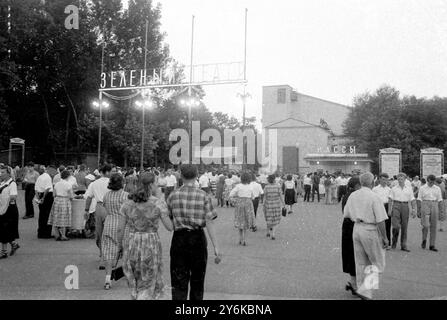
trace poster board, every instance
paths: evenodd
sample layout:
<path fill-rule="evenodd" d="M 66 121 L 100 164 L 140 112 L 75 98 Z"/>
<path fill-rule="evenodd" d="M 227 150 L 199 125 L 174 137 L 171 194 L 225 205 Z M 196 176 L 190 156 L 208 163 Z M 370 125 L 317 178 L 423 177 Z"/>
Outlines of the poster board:
<path fill-rule="evenodd" d="M 434 148 L 421 149 L 420 161 L 421 177 L 425 178 L 429 175 L 433 175 L 437 177 L 441 176 L 444 171 L 444 157 L 443 150 Z"/>
<path fill-rule="evenodd" d="M 393 148 L 388 148 L 386 149 L 381 149 L 379 155 L 379 167 L 380 173 L 387 173 L 391 178 L 401 172 L 402 162 L 401 150 Z"/>

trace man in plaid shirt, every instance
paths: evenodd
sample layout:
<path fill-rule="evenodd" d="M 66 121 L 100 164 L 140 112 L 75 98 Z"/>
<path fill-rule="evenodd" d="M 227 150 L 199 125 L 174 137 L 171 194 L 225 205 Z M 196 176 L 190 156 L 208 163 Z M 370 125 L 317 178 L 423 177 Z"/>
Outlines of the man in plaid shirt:
<path fill-rule="evenodd" d="M 174 227 L 174 232 L 172 240 L 170 253 L 171 259 L 170 266 L 172 293 L 172 300 L 186 300 L 188 295 L 188 284 L 190 288 L 189 300 L 203 300 L 204 284 L 208 254 L 207 241 L 204 231 L 206 227 L 210 239 L 214 247 L 214 251 L 217 258 L 216 263 L 220 260 L 217 242 L 215 237 L 214 224 L 213 220 L 217 218 L 217 214 L 212 204 L 211 199 L 204 191 L 196 187 L 195 183 L 197 176 L 197 168 L 193 165 L 181 165 L 181 172 L 183 185 L 179 188 L 171 193 L 167 199 L 167 204 Z"/>

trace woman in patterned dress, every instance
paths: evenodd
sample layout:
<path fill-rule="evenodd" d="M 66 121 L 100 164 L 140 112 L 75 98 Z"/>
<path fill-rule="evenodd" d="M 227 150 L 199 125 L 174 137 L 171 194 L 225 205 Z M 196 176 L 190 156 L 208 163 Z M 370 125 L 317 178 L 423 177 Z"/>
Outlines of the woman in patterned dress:
<path fill-rule="evenodd" d="M 251 175 L 248 173 L 243 173 L 241 177 L 241 183 L 236 185 L 231 191 L 229 197 L 232 198 L 236 198 L 234 226 L 239 230 L 239 237 L 240 235 L 239 245 L 246 246 L 246 240 L 245 238 L 247 230 L 253 228 L 254 224 L 254 209 L 252 199 L 254 199 L 254 195 L 253 190 L 250 184 L 251 180 Z"/>
<path fill-rule="evenodd" d="M 53 226 L 57 233 L 56 241 L 66 241 L 70 240 L 66 237 L 66 229 L 71 227 L 72 223 L 72 200 L 74 196 L 73 190 L 73 186 L 68 180 L 71 175 L 68 170 L 64 170 L 61 174 L 61 180 L 54 185 L 53 192 L 54 196 L 54 200 L 48 221 L 48 224 Z"/>
<path fill-rule="evenodd" d="M 120 210 L 122 206 L 128 199 L 128 193 L 123 190 L 124 179 L 119 173 L 113 173 L 110 178 L 108 188 L 110 191 L 105 194 L 103 200 L 103 205 L 106 210 L 106 216 L 104 224 L 101 242 L 101 248 L 104 261 L 105 261 L 106 275 L 104 288 L 107 290 L 111 288 L 111 278 L 112 268 L 117 264 L 122 248 L 122 244 L 125 220 L 125 216 L 121 214 Z"/>
<path fill-rule="evenodd" d="M 141 174 L 140 181 L 140 185 L 137 191 L 130 196 L 131 200 L 124 203 L 121 209 L 121 213 L 125 216 L 126 223 L 123 244 L 124 251 L 123 256 L 123 271 L 127 278 L 129 287 L 131 290 L 131 297 L 135 300 L 149 300 L 161 298 L 163 295 L 165 287 L 163 279 L 162 248 L 158 232 L 158 226 L 160 219 L 165 227 L 168 231 L 173 231 L 173 225 L 168 215 L 168 209 L 164 200 L 157 198 L 153 196 L 157 189 L 154 174 L 146 172 Z"/>
<path fill-rule="evenodd" d="M 284 207 L 284 202 L 281 191 L 281 187 L 275 182 L 275 175 L 270 175 L 268 178 L 268 183 L 265 187 L 264 192 L 264 212 L 268 231 L 267 232 L 267 237 L 271 237 L 272 240 L 275 240 L 275 227 L 280 223 L 281 217 L 281 208 Z"/>

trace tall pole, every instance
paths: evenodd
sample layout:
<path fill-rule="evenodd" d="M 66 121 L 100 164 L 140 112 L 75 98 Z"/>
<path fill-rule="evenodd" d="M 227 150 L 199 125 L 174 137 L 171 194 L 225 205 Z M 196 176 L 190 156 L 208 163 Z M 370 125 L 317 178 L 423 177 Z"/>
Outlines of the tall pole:
<path fill-rule="evenodd" d="M 246 7 L 245 12 L 245 27 L 244 44 L 244 79 L 246 82 L 246 70 L 247 52 L 247 24 L 248 10 Z"/>
<path fill-rule="evenodd" d="M 193 142 L 192 135 L 192 104 L 191 100 L 192 94 L 192 89 L 191 85 L 193 80 L 193 57 L 194 35 L 194 23 L 195 17 L 196 16 L 192 15 L 191 37 L 191 42 L 190 63 L 190 77 L 188 91 L 189 100 L 188 105 L 188 131 L 190 148 L 189 157 L 189 163 L 192 164 L 192 155 L 193 151 L 192 140 Z"/>
<path fill-rule="evenodd" d="M 144 160 L 144 144 L 145 126 L 145 107 L 143 104 L 142 109 L 142 128 L 141 147 L 140 166 L 140 172 L 143 172 L 144 168 L 143 162 Z"/>
<path fill-rule="evenodd" d="M 141 173 L 144 169 L 144 145 L 145 125 L 145 102 L 143 102 L 142 109 L 142 130 L 141 145 L 140 166 L 140 171 Z M 147 48 L 148 24 L 148 20 L 146 20 L 145 36 L 144 61 L 144 71 L 146 75 L 147 61 Z"/>
<path fill-rule="evenodd" d="M 101 152 L 101 145 L 102 125 L 102 91 L 100 91 L 99 94 L 99 126 L 98 141 L 97 162 L 98 170 L 100 166 Z M 105 44 L 104 42 L 102 47 L 101 64 L 101 74 L 103 73 L 104 69 L 104 54 Z"/>
<path fill-rule="evenodd" d="M 247 48 L 247 22 L 248 10 L 249 9 L 245 8 L 245 17 L 244 48 L 244 80 L 246 81 L 246 74 Z M 243 113 L 242 130 L 245 130 L 246 116 L 246 100 L 247 96 L 246 89 L 246 84 L 244 84 L 243 95 Z M 244 136 L 243 161 L 243 169 L 245 169 L 246 159 L 246 155 L 247 147 L 245 142 L 245 138 Z"/>

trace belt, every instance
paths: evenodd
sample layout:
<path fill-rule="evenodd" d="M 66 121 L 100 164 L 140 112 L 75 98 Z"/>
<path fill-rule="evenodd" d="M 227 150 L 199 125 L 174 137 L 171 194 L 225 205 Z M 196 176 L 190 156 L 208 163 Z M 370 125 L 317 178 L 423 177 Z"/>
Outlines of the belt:
<path fill-rule="evenodd" d="M 393 200 L 393 202 L 400 203 L 408 203 L 408 201 L 401 201 Z"/>
<path fill-rule="evenodd" d="M 436 200 L 421 200 L 424 202 L 439 202 Z"/>
<path fill-rule="evenodd" d="M 371 223 L 365 222 L 362 220 L 356 220 L 356 223 L 358 223 L 370 225 L 376 225 L 376 223 Z"/>
<path fill-rule="evenodd" d="M 103 202 L 102 201 L 98 201 L 95 203 L 99 204 L 103 204 Z"/>
<path fill-rule="evenodd" d="M 176 230 L 174 231 L 177 232 L 196 232 L 203 231 L 203 228 L 199 227 L 201 228 L 192 229 L 184 228 Z"/>

